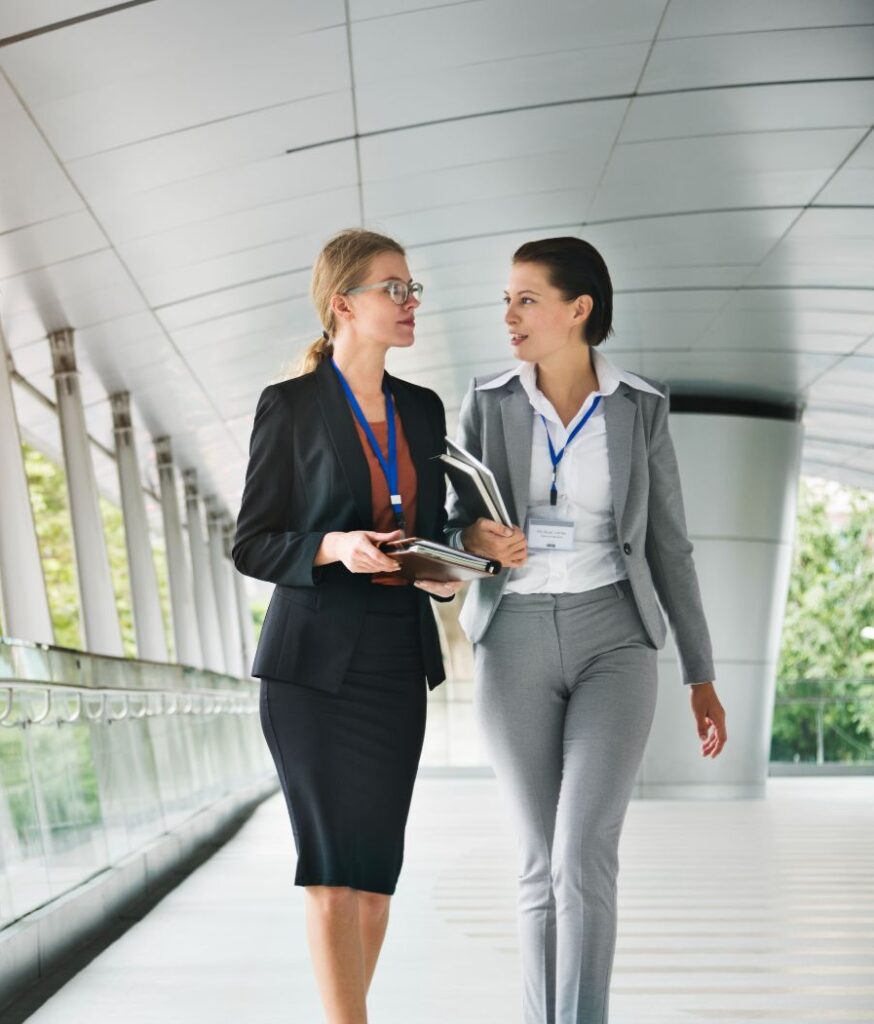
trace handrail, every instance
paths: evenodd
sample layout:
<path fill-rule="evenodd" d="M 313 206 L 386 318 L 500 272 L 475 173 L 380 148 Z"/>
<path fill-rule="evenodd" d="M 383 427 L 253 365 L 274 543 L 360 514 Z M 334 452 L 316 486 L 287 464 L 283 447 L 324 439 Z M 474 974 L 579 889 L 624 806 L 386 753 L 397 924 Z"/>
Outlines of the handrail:
<path fill-rule="evenodd" d="M 865 703 L 870 702 L 874 697 L 852 695 L 846 696 L 821 695 L 817 696 L 803 696 L 799 697 L 785 696 L 781 696 L 775 697 L 775 704 L 779 705 L 828 704 Z"/>
<path fill-rule="evenodd" d="M 224 690 L 188 690 L 148 688 L 96 687 L 18 679 L 4 679 L 0 685 L 0 693 L 4 698 L 0 718 L 0 727 L 11 728 L 70 724 L 81 720 L 115 722 L 159 716 L 190 715 L 212 716 L 223 713 L 234 714 L 252 714 L 258 711 L 258 695 L 251 690 L 247 693 Z M 37 695 L 45 701 L 36 713 L 20 707 Z M 19 700 L 19 716 L 13 716 L 17 695 L 26 701 Z M 67 704 L 72 698 L 76 702 L 71 713 Z"/>
<path fill-rule="evenodd" d="M 874 677 L 804 677 L 786 678 L 778 677 L 776 681 L 778 686 L 816 685 L 816 686 L 829 684 L 854 685 L 867 685 L 874 684 Z"/>
<path fill-rule="evenodd" d="M 837 707 L 853 704 L 870 706 L 874 701 L 874 696 L 852 691 L 838 695 L 827 692 L 809 693 L 799 696 L 784 694 L 775 698 L 775 709 L 797 707 L 815 710 L 816 747 L 815 762 L 808 762 L 818 765 L 850 763 L 859 766 L 874 765 L 874 747 L 851 736 L 834 722 L 827 722 L 825 712 L 828 707 Z M 826 761 L 825 742 L 827 733 L 834 733 L 842 742 L 864 758 L 847 762 L 839 760 Z M 817 689 L 812 684 L 832 682 L 857 686 L 871 686 L 874 682 L 873 678 L 855 680 L 845 679 L 821 680 L 799 679 L 791 682 L 784 680 L 784 685 L 788 682 L 792 685 L 804 684 L 811 689 Z M 785 761 L 772 761 L 771 764 L 785 764 Z"/>

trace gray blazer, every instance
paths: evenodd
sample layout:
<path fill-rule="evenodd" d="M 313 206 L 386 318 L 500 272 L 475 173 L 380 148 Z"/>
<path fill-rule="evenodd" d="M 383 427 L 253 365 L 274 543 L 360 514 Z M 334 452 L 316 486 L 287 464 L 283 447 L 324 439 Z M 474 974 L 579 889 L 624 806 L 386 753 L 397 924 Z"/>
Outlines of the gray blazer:
<path fill-rule="evenodd" d="M 714 680 L 711 643 L 692 557 L 693 545 L 688 538 L 676 456 L 668 427 L 669 387 L 645 377 L 639 378 L 664 393 L 664 397 L 639 390 L 621 379 L 616 389 L 603 397 L 613 505 L 618 538 L 630 584 L 643 622 L 657 650 L 665 645 L 667 630 L 658 601 L 666 610 L 681 661 L 684 684 Z M 498 376 L 494 374 L 472 380 L 461 406 L 457 442 L 492 469 L 513 522 L 523 525 L 528 503 L 533 418 L 534 412 L 518 375 L 491 389 L 476 391 L 477 386 Z M 500 602 L 511 570 L 505 568 L 495 577 L 472 582 L 460 616 L 460 623 L 471 643 L 481 641 Z M 472 521 L 450 487 L 448 501 L 447 542 L 459 546 L 458 532 Z"/>

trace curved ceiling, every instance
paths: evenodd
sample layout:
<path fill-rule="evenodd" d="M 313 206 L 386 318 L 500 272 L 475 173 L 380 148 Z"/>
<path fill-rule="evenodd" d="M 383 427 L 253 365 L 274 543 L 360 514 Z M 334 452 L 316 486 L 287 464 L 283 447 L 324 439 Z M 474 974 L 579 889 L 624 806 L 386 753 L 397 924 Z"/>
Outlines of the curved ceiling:
<path fill-rule="evenodd" d="M 109 393 L 130 390 L 145 482 L 156 489 L 151 437 L 170 434 L 179 466 L 197 468 L 203 494 L 216 494 L 232 515 L 238 509 L 256 397 L 320 330 L 307 296 L 310 265 L 324 240 L 337 229 L 361 224 L 394 234 L 407 248 L 412 272 L 427 286 L 414 349 L 392 354 L 391 371 L 437 388 L 452 419 L 470 375 L 511 366 L 501 300 L 509 256 L 524 239 L 579 233 L 604 253 L 616 288 L 615 335 L 604 350 L 622 366 L 671 383 L 673 392 L 770 399 L 804 408 L 804 471 L 874 489 L 874 1 L 597 0 L 412 2 L 395 0 L 136 0 L 111 6 L 84 0 L 3 0 L 0 16 L 0 316 L 15 370 L 15 399 L 25 437 L 51 454 L 60 449 L 47 332 L 74 327 L 99 487 L 117 495 Z"/>

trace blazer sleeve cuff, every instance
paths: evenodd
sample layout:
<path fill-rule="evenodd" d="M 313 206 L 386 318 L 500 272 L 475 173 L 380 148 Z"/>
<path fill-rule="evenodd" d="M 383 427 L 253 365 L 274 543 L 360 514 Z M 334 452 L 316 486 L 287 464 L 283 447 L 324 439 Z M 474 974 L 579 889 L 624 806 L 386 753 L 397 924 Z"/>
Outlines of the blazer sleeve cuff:
<path fill-rule="evenodd" d="M 715 681 L 715 671 L 713 663 L 705 660 L 692 663 L 681 661 L 682 666 L 683 682 L 686 685 L 691 685 L 699 683 Z"/>
<path fill-rule="evenodd" d="M 463 545 L 461 540 L 462 528 L 452 528 L 446 530 L 445 537 L 446 535 L 446 544 L 458 550 L 464 550 Z"/>

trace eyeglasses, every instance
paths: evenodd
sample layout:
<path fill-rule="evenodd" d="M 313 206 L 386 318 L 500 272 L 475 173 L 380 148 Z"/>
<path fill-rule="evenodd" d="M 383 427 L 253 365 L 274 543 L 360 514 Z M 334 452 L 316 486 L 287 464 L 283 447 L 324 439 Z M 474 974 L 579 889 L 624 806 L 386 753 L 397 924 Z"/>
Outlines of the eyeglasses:
<path fill-rule="evenodd" d="M 345 294 L 350 295 L 376 289 L 385 290 L 396 304 L 401 305 L 405 304 L 411 294 L 418 301 L 422 300 L 423 284 L 416 282 L 408 284 L 398 279 L 390 279 L 369 285 L 359 286 L 348 290 Z"/>

